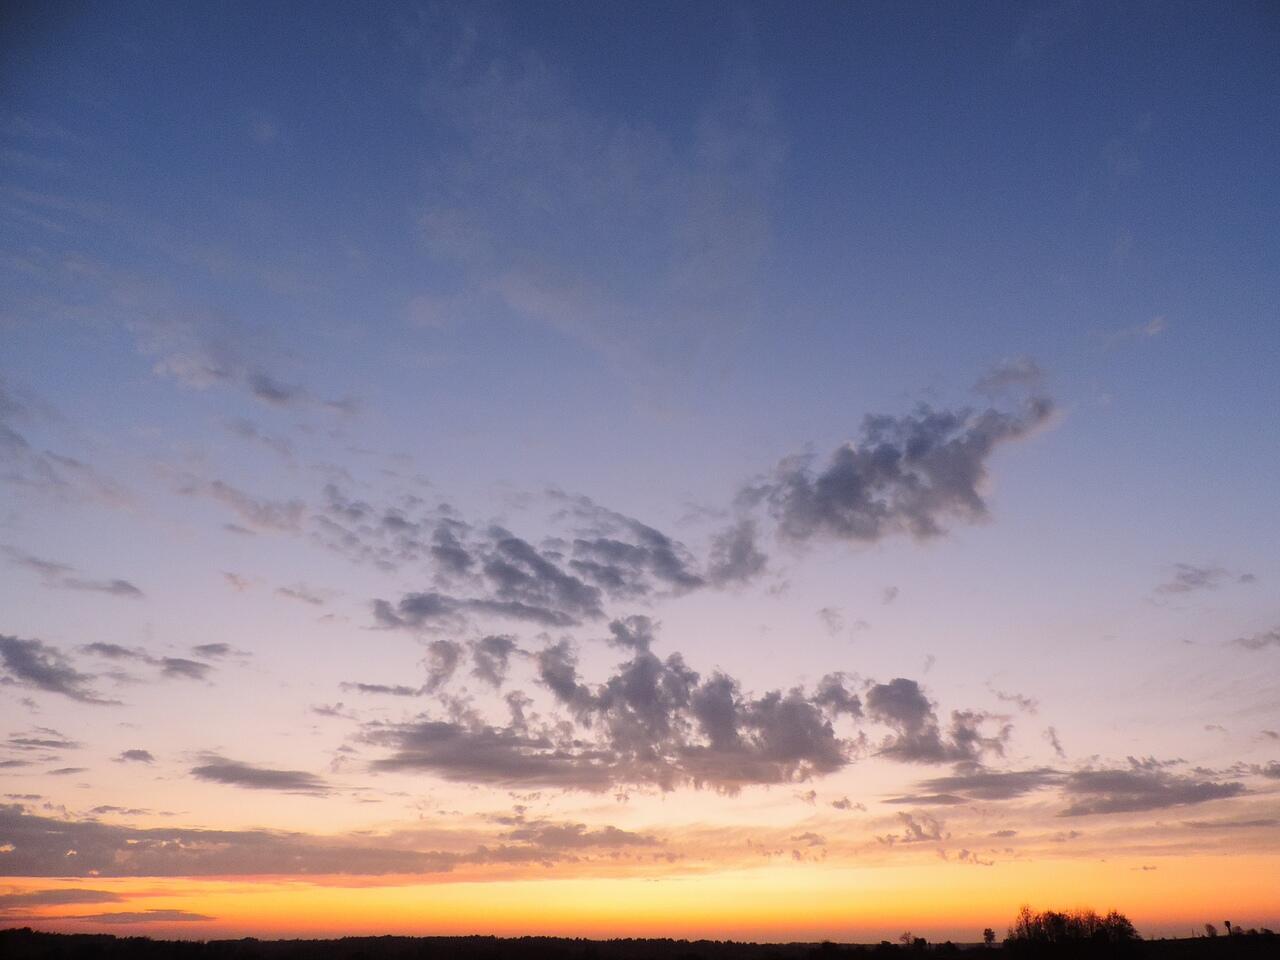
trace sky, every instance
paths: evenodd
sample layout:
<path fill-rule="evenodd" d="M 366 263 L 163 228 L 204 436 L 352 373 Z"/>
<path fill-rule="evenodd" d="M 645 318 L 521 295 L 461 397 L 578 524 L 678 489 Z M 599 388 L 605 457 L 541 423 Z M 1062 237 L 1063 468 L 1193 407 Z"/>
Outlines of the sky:
<path fill-rule="evenodd" d="M 1207 922 L 1280 927 L 1280 621 L 1280 195 L 1280 19 L 1269 3 L 746 3 L 206 4 L 6 3 L 0 97 L 0 924 L 187 937 L 469 933 L 873 940 L 914 934 L 971 941 L 1010 924 L 1018 907 L 1122 909 L 1145 935 L 1185 934 Z"/>

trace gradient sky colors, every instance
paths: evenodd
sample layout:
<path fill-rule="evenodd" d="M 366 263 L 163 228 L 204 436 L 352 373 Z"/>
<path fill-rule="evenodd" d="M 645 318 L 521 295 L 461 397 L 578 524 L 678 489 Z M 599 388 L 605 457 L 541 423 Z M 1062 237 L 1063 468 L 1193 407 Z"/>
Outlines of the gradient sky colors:
<path fill-rule="evenodd" d="M 185 936 L 475 932 L 878 940 L 901 932 L 973 940 L 1021 905 L 1119 907 L 1147 934 L 1185 932 L 1208 921 L 1280 927 L 1280 516 L 1279 19 L 1268 4 L 649 4 L 321 5 L 27 4 L 5 12 L 0 217 L 0 922 Z"/>

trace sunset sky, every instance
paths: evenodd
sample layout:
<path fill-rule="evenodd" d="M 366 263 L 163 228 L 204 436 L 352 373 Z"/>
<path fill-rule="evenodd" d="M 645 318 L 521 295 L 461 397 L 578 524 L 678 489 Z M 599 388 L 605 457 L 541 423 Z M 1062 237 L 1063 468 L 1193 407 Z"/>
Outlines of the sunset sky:
<path fill-rule="evenodd" d="M 188 937 L 472 933 L 878 940 L 902 933 L 974 941 L 1023 905 L 1124 910 L 1144 934 L 1184 934 L 1208 921 L 1280 928 L 1280 394 L 1280 16 L 1260 3 L 334 3 L 6 3 L 0 46 L 0 925 Z"/>

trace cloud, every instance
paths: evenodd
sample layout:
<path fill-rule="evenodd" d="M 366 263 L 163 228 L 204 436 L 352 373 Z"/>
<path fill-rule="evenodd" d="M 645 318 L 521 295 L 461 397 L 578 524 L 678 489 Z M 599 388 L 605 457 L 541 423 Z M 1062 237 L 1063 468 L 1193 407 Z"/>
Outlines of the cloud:
<path fill-rule="evenodd" d="M 988 508 L 982 492 L 987 476 L 987 462 L 999 445 L 1026 437 L 1052 417 L 1053 402 L 1035 397 L 1017 414 L 994 409 L 945 411 L 922 405 L 915 413 L 900 417 L 873 415 L 864 418 L 859 439 L 840 446 L 821 469 L 814 469 L 813 456 L 794 456 L 781 461 L 770 476 L 742 490 L 743 503 L 764 503 L 777 523 L 780 535 L 794 543 L 819 538 L 873 543 L 896 533 L 923 539 L 944 535 L 947 521 L 976 522 L 987 518 Z"/>
<path fill-rule="evenodd" d="M 1107 346 L 1115 346 L 1126 341 L 1140 340 L 1149 340 L 1159 336 L 1166 331 L 1168 325 L 1165 315 L 1156 315 L 1147 321 L 1114 330 L 1107 338 Z"/>
<path fill-rule="evenodd" d="M 455 672 L 461 657 L 462 649 L 461 645 L 455 642 L 446 640 L 435 640 L 428 645 L 426 658 L 424 662 L 427 669 L 427 679 L 422 689 L 424 693 L 434 693 L 450 680 Z"/>
<path fill-rule="evenodd" d="M 544 821 L 524 823 L 504 834 L 504 839 L 529 843 L 538 847 L 556 850 L 566 850 L 592 848 L 610 848 L 657 845 L 660 841 L 655 836 L 623 830 L 612 826 L 592 830 L 582 823 L 552 823 Z"/>
<path fill-rule="evenodd" d="M 667 590 L 677 594 L 700 588 L 706 584 L 706 579 L 696 571 L 693 557 L 684 545 L 647 524 L 602 506 L 585 496 L 572 496 L 552 490 L 552 499 L 562 505 L 561 518 L 577 523 L 577 531 L 571 545 L 570 569 L 611 597 L 629 599 Z M 728 553 L 740 546 L 726 542 L 718 555 L 726 564 L 736 559 Z M 740 554 L 735 558 L 749 562 L 749 558 Z M 734 572 L 725 566 L 726 575 Z"/>
<path fill-rule="evenodd" d="M 1050 726 L 1045 729 L 1043 735 L 1044 739 L 1049 743 L 1058 757 L 1062 759 L 1066 759 L 1066 753 L 1062 745 L 1055 726 Z"/>
<path fill-rule="evenodd" d="M 153 908 L 143 911 L 123 911 L 81 915 L 68 918 L 78 920 L 109 924 L 133 924 L 155 922 L 200 922 L 216 920 L 216 917 L 181 910 Z"/>
<path fill-rule="evenodd" d="M 982 769 L 970 770 L 953 775 L 926 779 L 917 783 L 916 788 L 926 791 L 957 794 L 967 800 L 1006 800 L 1061 783 L 1064 775 L 1050 768 L 1037 768 L 1031 770 L 999 772 Z"/>
<path fill-rule="evenodd" d="M 757 546 L 758 533 L 756 523 L 749 519 L 741 519 L 728 528 L 715 535 L 712 540 L 707 573 L 709 581 L 719 586 L 750 581 L 764 572 L 767 566 L 767 557 Z"/>
<path fill-rule="evenodd" d="M 123 597 L 140 598 L 145 595 L 135 584 L 123 579 L 92 579 L 76 576 L 74 568 L 66 564 L 29 555 L 10 546 L 4 546 L 3 550 L 9 556 L 11 564 L 31 570 L 40 575 L 45 586 L 49 588 L 93 592 Z"/>
<path fill-rule="evenodd" d="M 1035 698 L 1016 693 L 1011 693 L 993 689 L 992 691 L 998 700 L 1013 704 L 1020 710 L 1028 714 L 1035 715 L 1038 711 L 1038 702 Z"/>
<path fill-rule="evenodd" d="M 1183 821 L 1184 825 L 1190 828 L 1198 830 L 1268 829 L 1280 826 L 1280 819 L 1270 818 L 1260 818 L 1262 819 L 1240 820 L 1191 821 Z"/>
<path fill-rule="evenodd" d="M 55 729 L 44 727 L 36 727 L 28 734 L 12 734 L 4 744 L 11 749 L 23 751 L 39 751 L 77 749 L 81 747 L 80 743 L 69 739 Z"/>
<path fill-rule="evenodd" d="M 250 587 L 253 583 L 250 579 L 232 572 L 224 572 L 223 577 L 226 583 L 234 590 L 238 592 L 242 592 Z"/>
<path fill-rule="evenodd" d="M 1033 358 L 1022 356 L 1001 361 L 980 377 L 974 387 L 975 391 L 986 396 L 998 398 L 1012 390 L 1038 392 L 1042 387 L 1045 377 L 1044 372 Z"/>
<path fill-rule="evenodd" d="M 150 764 L 155 762 L 155 757 L 148 751 L 144 749 L 127 749 L 119 754 L 115 759 L 120 762 L 138 762 Z"/>
<path fill-rule="evenodd" d="M 1224 584 L 1231 583 L 1245 584 L 1254 582 L 1256 578 L 1252 573 L 1234 573 L 1221 567 L 1213 566 L 1199 566 L 1180 562 L 1174 564 L 1171 578 L 1155 587 L 1155 593 L 1166 595 L 1176 595 L 1216 589 Z"/>
<path fill-rule="evenodd" d="M 690 106 L 686 127 L 671 135 L 648 124 L 585 109 L 566 84 L 560 67 L 527 50 L 512 51 L 494 31 L 456 30 L 443 25 L 434 34 L 435 54 L 423 104 L 432 123 L 447 131 L 452 144 L 434 161 L 421 223 L 426 250 L 461 273 L 470 296 L 460 306 L 482 298 L 584 343 L 626 374 L 665 378 L 685 361 L 715 348 L 759 311 L 763 261 L 771 242 L 771 197 L 785 154 L 768 89 L 740 60 L 724 71 L 713 98 Z M 441 294 L 431 290 L 427 319 L 438 320 Z M 639 264 L 645 283 L 630 283 Z"/>
<path fill-rule="evenodd" d="M 67 656 L 59 648 L 36 639 L 20 639 L 15 636 L 0 635 L 0 658 L 7 673 L 6 681 L 66 696 L 79 702 L 103 705 L 119 703 L 99 696 L 90 686 L 95 677 L 76 670 Z"/>
<path fill-rule="evenodd" d="M 19 421 L 31 417 L 31 405 L 21 401 L 0 376 L 0 483 L 50 496 L 60 501 L 96 501 L 115 507 L 133 506 L 134 498 L 130 492 L 83 461 L 49 450 L 40 450 L 19 431 Z"/>
<path fill-rule="evenodd" d="M 469 643 L 473 666 L 472 675 L 496 688 L 501 687 L 506 678 L 511 656 L 519 650 L 514 638 L 508 635 L 489 635 Z"/>
<path fill-rule="evenodd" d="M 390 685 L 353 682 L 344 682 L 340 684 L 341 689 L 370 694 L 380 694 L 396 696 L 417 696 L 422 693 L 422 689 L 404 685 Z"/>
<path fill-rule="evenodd" d="M 297 500 L 277 501 L 257 498 L 221 480 L 209 481 L 188 480 L 181 485 L 178 492 L 190 496 L 202 496 L 226 506 L 244 523 L 251 529 L 278 532 L 298 532 L 303 518 L 304 504 Z"/>
<path fill-rule="evenodd" d="M 304 584 L 298 584 L 291 587 L 280 587 L 275 590 L 276 594 L 285 597 L 310 605 L 318 606 L 326 604 L 326 596 L 320 592 L 308 587 Z"/>
<path fill-rule="evenodd" d="M 514 601 L 496 601 L 477 598 L 456 598 L 433 591 L 406 594 L 394 605 L 383 599 L 374 599 L 372 606 L 375 620 L 380 626 L 392 628 L 418 628 L 455 622 L 464 614 L 473 613 L 514 620 L 550 627 L 564 627 L 576 625 L 579 621 L 568 614 L 547 608 Z"/>
<path fill-rule="evenodd" d="M 865 699 L 868 717 L 892 728 L 896 732 L 881 743 L 878 753 L 904 762 L 931 763 L 973 761 L 986 751 L 1000 755 L 1012 728 L 1006 723 L 994 736 L 984 736 L 981 728 L 985 722 L 998 718 L 976 711 L 952 711 L 951 727 L 946 736 L 942 734 L 933 704 L 929 701 L 916 681 L 904 678 L 897 678 L 885 684 L 875 684 L 867 691 Z"/>
<path fill-rule="evenodd" d="M 850 801 L 848 797 L 842 797 L 830 802 L 834 809 L 845 811 L 854 809 L 865 812 L 866 808 L 864 804 L 857 802 Z"/>
<path fill-rule="evenodd" d="M 172 379 L 191 389 L 202 390 L 217 386 L 239 388 L 264 405 L 280 408 L 305 408 L 350 413 L 357 404 L 350 398 L 327 400 L 317 397 L 303 386 L 284 382 L 244 355 L 250 352 L 261 352 L 261 347 L 250 342 L 255 338 L 247 331 L 233 329 L 231 324 L 218 321 L 190 319 L 181 320 L 166 318 L 137 318 L 128 325 L 142 353 L 156 358 L 152 369 L 155 374 Z"/>
<path fill-rule="evenodd" d="M 845 625 L 843 612 L 839 608 L 829 607 L 823 607 L 817 611 L 817 616 L 829 634 L 836 636 L 843 630 Z"/>
<path fill-rule="evenodd" d="M 1280 648 L 1280 626 L 1270 630 L 1245 637 L 1234 638 L 1231 643 L 1244 649 L 1252 651 L 1258 651 L 1270 647 Z"/>
<path fill-rule="evenodd" d="M 266 433 L 256 424 L 249 420 L 241 418 L 229 421 L 224 425 L 231 434 L 250 443 L 259 445 L 270 450 L 286 460 L 292 461 L 294 456 L 294 447 L 292 442 L 287 438 Z"/>
<path fill-rule="evenodd" d="M 676 653 L 662 659 L 651 650 L 653 624 L 645 617 L 613 623 L 613 645 L 629 655 L 600 684 L 581 678 L 575 649 L 567 639 L 548 644 L 531 656 L 539 682 L 563 713 L 533 722 L 523 711 L 529 699 L 517 691 L 510 723 L 500 726 L 469 712 L 440 717 L 425 713 L 407 722 L 376 721 L 364 725 L 362 740 L 385 753 L 373 761 L 374 770 L 426 772 L 450 781 L 529 788 L 550 787 L 596 791 L 637 786 L 669 790 L 681 786 L 705 787 L 731 793 L 749 785 L 798 783 L 842 769 L 861 751 L 864 737 L 853 729 L 838 731 L 836 725 L 855 724 L 862 716 L 862 704 L 841 673 L 827 674 L 811 691 L 800 687 L 754 695 L 744 692 L 736 680 L 720 671 L 703 678 Z M 946 758 L 971 758 L 983 749 L 981 739 L 969 736 L 973 714 L 961 710 L 957 728 L 966 732 L 936 746 Z"/>
<path fill-rule="evenodd" d="M 200 680 L 204 680 L 213 668 L 211 665 L 183 658 L 163 657 L 158 660 L 163 676 L 167 677 Z"/>
<path fill-rule="evenodd" d="M 324 780 L 312 774 L 301 771 L 266 768 L 210 755 L 205 763 L 192 769 L 190 774 L 200 780 L 251 789 L 272 790 L 305 794 L 320 794 L 328 792 L 329 787 Z"/>
<path fill-rule="evenodd" d="M 334 836 L 259 829 L 140 828 L 94 820 L 79 820 L 30 814 L 20 804 L 0 804 L 0 836 L 13 846 L 3 854 L 5 873 L 15 877 L 131 877 L 376 876 L 444 874 L 460 866 L 534 862 L 547 864 L 577 860 L 586 851 L 598 851 L 612 857 L 633 849 L 639 852 L 662 844 L 659 838 L 606 825 L 596 826 L 548 821 L 507 821 L 508 830 L 482 837 L 453 825 L 421 835 L 410 832 L 378 835 L 365 832 Z M 436 849 L 436 843 L 449 843 L 450 849 Z M 42 905 L 13 903 L 14 908 Z M 0 896 L 0 913 L 8 908 Z"/>
<path fill-rule="evenodd" d="M 1218 782 L 1171 774 L 1161 770 L 1135 769 L 1091 769 L 1073 772 L 1067 776 L 1063 784 L 1063 790 L 1071 804 L 1058 815 L 1067 817 L 1144 811 L 1196 804 L 1238 796 L 1246 791 L 1241 782 Z"/>
<path fill-rule="evenodd" d="M 220 658 L 228 656 L 232 654 L 244 655 L 244 651 L 237 651 L 228 644 L 223 642 L 217 642 L 205 644 L 197 645 L 191 648 L 191 652 L 198 656 L 209 658 Z"/>
<path fill-rule="evenodd" d="M 944 833 L 945 825 L 941 820 L 927 814 L 900 812 L 897 817 L 903 828 L 902 833 L 888 834 L 876 838 L 886 846 L 901 843 L 920 843 L 942 841 L 950 835 Z"/>
<path fill-rule="evenodd" d="M 0 916 L 17 908 L 26 908 L 36 906 L 53 906 L 121 902 L 126 899 L 119 894 L 108 891 L 80 888 L 59 888 L 4 894 L 0 894 Z"/>
<path fill-rule="evenodd" d="M 79 649 L 86 653 L 109 660 L 127 660 L 145 664 L 159 668 L 161 677 L 165 679 L 180 679 L 205 680 L 214 668 L 209 664 L 184 658 L 163 656 L 159 658 L 141 649 L 124 647 L 114 643 L 94 642 L 83 646 Z"/>

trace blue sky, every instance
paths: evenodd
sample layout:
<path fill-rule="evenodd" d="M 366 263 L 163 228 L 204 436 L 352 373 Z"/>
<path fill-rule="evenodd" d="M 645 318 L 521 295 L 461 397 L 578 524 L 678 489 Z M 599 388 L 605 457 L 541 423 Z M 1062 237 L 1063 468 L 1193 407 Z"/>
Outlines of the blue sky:
<path fill-rule="evenodd" d="M 661 624 L 654 650 L 736 679 L 743 718 L 768 754 L 760 695 L 798 685 L 841 734 L 837 764 L 815 744 L 768 773 L 699 776 L 676 760 L 664 779 L 618 762 L 615 787 L 637 790 L 632 822 L 688 830 L 659 800 L 674 788 L 724 823 L 776 802 L 780 783 L 833 784 L 861 803 L 909 789 L 921 762 L 995 771 L 1051 767 L 1061 815 L 1073 816 L 1098 770 L 1146 779 L 1123 821 L 1194 801 L 1274 815 L 1275 749 L 1280 440 L 1279 134 L 1274 120 L 1280 23 L 1265 4 L 554 4 L 176 5 L 17 5 L 5 30 L 0 263 L 1 636 L 11 637 L 0 696 L 13 736 L 38 725 L 81 745 L 71 792 L 61 759 L 12 766 L 15 790 L 82 817 L 84 796 L 139 811 L 147 789 L 111 758 L 150 735 L 155 773 L 194 827 L 215 822 L 227 789 L 253 797 L 237 827 L 293 823 L 298 799 L 241 775 L 210 783 L 208 758 L 328 777 L 323 810 L 305 799 L 307 830 L 374 829 L 358 804 L 380 790 L 379 830 L 416 815 L 395 777 L 442 791 L 484 825 L 491 812 L 476 790 L 520 789 L 518 769 L 465 776 L 437 759 L 405 774 L 409 723 L 494 727 L 512 700 L 456 666 L 434 687 L 432 656 L 476 657 L 480 637 L 510 633 L 541 715 L 604 730 L 611 665 L 648 648 L 604 643 L 607 622 L 636 614 Z M 988 744 L 919 750 L 905 714 L 869 708 L 894 677 L 920 684 L 945 731 L 950 710 L 975 710 Z M 920 442 L 950 453 L 897 474 L 873 461 L 869 415 L 903 458 Z M 853 829 L 840 863 L 862 864 L 899 812 L 892 804 Z M 578 802 L 587 765 L 564 776 L 543 815 L 607 822 Z M 606 580 L 590 537 L 626 539 L 629 585 Z M 461 573 L 430 552 L 453 522 L 476 565 Z M 517 587 L 496 572 L 513 536 L 537 552 Z M 835 671 L 862 706 L 856 731 L 819 684 Z M 581 697 L 556 686 L 557 650 L 575 650 L 584 680 Z M 956 836 L 991 825 L 973 805 L 947 807 Z M 644 528 L 674 545 L 683 582 L 656 558 Z M 353 683 L 412 686 L 414 699 L 357 691 Z M 1243 833 L 1227 831 L 1203 853 L 1233 855 Z M 426 615 L 405 598 L 430 594 L 449 607 Z M 727 531 L 742 533 L 736 567 L 724 567 Z M 1035 843 L 1016 855 L 1048 862 L 1062 851 Z M 1040 824 L 1044 805 L 1008 813 Z M 705 862 L 738 864 L 713 843 Z"/>

